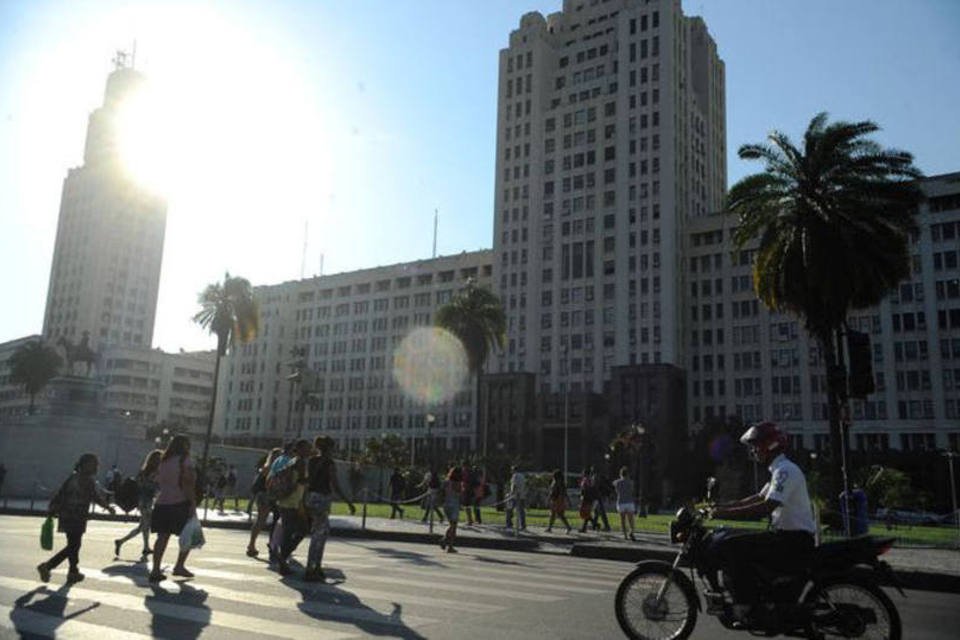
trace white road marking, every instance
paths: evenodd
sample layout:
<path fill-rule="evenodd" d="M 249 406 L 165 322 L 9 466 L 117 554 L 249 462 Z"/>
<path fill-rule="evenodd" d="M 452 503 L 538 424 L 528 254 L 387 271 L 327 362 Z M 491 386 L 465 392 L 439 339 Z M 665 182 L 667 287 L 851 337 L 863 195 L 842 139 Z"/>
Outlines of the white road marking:
<path fill-rule="evenodd" d="M 55 637 L 70 640 L 149 640 L 151 636 L 120 630 L 75 619 L 66 620 L 27 609 L 0 604 L 0 629 L 13 630 L 20 634 L 33 634 L 51 638 Z"/>

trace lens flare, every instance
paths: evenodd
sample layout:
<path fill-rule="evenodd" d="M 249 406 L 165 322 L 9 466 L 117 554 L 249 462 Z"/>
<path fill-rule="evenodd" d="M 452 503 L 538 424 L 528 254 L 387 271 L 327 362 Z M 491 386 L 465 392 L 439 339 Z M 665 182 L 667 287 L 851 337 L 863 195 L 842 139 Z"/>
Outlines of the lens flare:
<path fill-rule="evenodd" d="M 450 332 L 438 327 L 416 329 L 406 336 L 394 352 L 393 365 L 393 376 L 406 394 L 415 400 L 426 403 L 440 403 L 451 399 L 462 387 L 468 373 L 466 353 L 460 341 Z"/>

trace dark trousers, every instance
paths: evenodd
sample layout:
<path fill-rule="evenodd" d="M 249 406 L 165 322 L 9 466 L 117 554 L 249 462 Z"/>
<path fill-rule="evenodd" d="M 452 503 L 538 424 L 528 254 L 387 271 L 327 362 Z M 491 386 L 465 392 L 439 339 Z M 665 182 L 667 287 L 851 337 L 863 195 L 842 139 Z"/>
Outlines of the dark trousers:
<path fill-rule="evenodd" d="M 399 501 L 400 500 L 399 496 L 393 496 L 391 503 L 391 512 L 390 519 L 394 519 L 398 514 L 401 519 L 403 518 L 403 510 L 400 506 Z"/>
<path fill-rule="evenodd" d="M 597 499 L 594 504 L 592 523 L 593 527 L 595 530 L 599 528 L 599 523 L 602 519 L 604 531 L 610 531 L 611 529 L 606 510 L 602 499 Z"/>
<path fill-rule="evenodd" d="M 798 573 L 809 564 L 814 548 L 813 535 L 802 531 L 769 531 L 757 533 L 750 533 L 731 535 L 719 541 L 711 550 L 719 567 L 731 578 L 731 584 L 727 585 L 735 602 L 742 604 L 752 604 L 756 602 L 758 593 L 758 578 L 755 566 L 761 566 L 776 573 L 787 574 Z"/>
<path fill-rule="evenodd" d="M 280 561 L 286 561 L 306 535 L 308 528 L 308 520 L 300 514 L 299 509 L 280 509 L 280 517 L 282 525 L 282 536 L 280 550 Z"/>
<path fill-rule="evenodd" d="M 47 561 L 47 566 L 51 569 L 56 568 L 66 558 L 69 562 L 70 571 L 77 571 L 79 560 L 79 552 L 81 545 L 83 532 L 66 532 L 67 546 L 61 550 Z"/>

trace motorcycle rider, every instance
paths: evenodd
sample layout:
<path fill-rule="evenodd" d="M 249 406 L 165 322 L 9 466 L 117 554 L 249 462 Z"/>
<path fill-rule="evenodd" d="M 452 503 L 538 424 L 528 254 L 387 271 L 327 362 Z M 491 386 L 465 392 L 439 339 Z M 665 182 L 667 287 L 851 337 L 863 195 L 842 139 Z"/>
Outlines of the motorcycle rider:
<path fill-rule="evenodd" d="M 728 586 L 734 601 L 733 613 L 735 618 L 747 622 L 757 599 L 757 578 L 754 574 L 753 565 L 760 565 L 780 573 L 795 573 L 807 565 L 813 553 L 815 526 L 805 477 L 800 468 L 786 457 L 787 436 L 774 422 L 763 422 L 752 426 L 741 436 L 740 442 L 747 446 L 752 459 L 768 466 L 771 478 L 758 493 L 734 502 L 717 505 L 711 512 L 712 518 L 729 519 L 755 519 L 770 516 L 770 526 L 767 532 L 732 534 L 718 541 L 713 551 L 720 566 L 731 580 Z"/>

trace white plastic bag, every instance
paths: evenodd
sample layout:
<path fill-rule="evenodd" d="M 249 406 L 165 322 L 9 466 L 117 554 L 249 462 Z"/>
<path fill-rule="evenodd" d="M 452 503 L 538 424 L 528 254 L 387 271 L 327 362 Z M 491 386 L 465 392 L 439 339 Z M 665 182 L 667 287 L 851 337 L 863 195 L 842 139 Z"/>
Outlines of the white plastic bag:
<path fill-rule="evenodd" d="M 203 531 L 200 523 L 197 517 L 193 516 L 188 520 L 179 537 L 179 545 L 181 550 L 187 550 L 199 548 L 203 546 L 205 542 Z"/>

